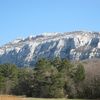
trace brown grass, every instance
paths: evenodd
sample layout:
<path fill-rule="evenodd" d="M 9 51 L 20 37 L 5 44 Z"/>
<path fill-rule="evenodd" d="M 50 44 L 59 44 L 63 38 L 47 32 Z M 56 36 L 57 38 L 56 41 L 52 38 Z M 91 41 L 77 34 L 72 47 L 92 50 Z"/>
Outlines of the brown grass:
<path fill-rule="evenodd" d="M 24 98 L 15 96 L 5 95 L 0 95 L 0 100 L 92 100 L 90 99 L 72 99 L 60 98 L 56 99 L 55 97 L 55 99 L 53 98 L 49 99 L 51 98 Z M 94 100 L 100 100 L 100 99 L 91 99 Z"/>
<path fill-rule="evenodd" d="M 26 100 L 20 97 L 7 95 L 0 95 L 0 100 Z"/>

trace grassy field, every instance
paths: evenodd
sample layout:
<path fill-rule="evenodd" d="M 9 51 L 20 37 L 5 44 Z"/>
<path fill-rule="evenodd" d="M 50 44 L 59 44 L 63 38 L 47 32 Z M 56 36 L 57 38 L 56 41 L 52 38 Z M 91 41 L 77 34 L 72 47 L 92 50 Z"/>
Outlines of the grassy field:
<path fill-rule="evenodd" d="M 92 100 L 90 99 L 64 99 L 66 98 L 62 99 L 61 98 L 59 99 L 52 99 L 40 98 L 26 98 L 26 100 Z M 93 100 L 97 100 L 98 99 L 91 99 Z M 99 100 L 100 100 L 99 98 L 98 100 Z"/>
<path fill-rule="evenodd" d="M 21 97 L 14 96 L 6 95 L 0 95 L 0 100 L 28 100 L 26 99 L 25 99 Z"/>
<path fill-rule="evenodd" d="M 47 99 L 45 98 L 46 99 L 42 98 L 25 98 L 14 96 L 13 96 L 5 95 L 7 96 L 3 95 L 1 97 L 0 95 L 0 100 L 90 100 L 88 99 Z M 96 100 L 95 98 L 94 100 Z M 98 100 L 100 100 L 99 98 Z M 93 100 L 93 99 L 92 98 L 92 100 Z"/>
<path fill-rule="evenodd" d="M 42 99 L 38 98 L 28 98 L 25 100 L 100 100 L 100 99 L 46 99 L 42 98 L 44 99 L 40 98 Z"/>
<path fill-rule="evenodd" d="M 42 99 L 36 98 L 32 98 L 30 99 L 31 98 L 25 100 L 87 100 L 85 99 L 46 99 L 42 98 L 44 99 L 40 98 Z"/>

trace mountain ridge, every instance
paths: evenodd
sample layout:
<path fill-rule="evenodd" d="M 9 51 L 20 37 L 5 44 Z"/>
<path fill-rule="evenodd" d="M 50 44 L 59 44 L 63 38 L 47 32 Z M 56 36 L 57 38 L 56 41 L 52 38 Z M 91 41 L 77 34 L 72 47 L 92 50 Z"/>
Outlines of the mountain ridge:
<path fill-rule="evenodd" d="M 44 33 L 40 35 L 32 36 L 30 36 L 26 38 L 19 39 L 13 40 L 13 41 L 6 44 L 1 47 L 0 48 L 0 63 L 11 63 L 15 64 L 19 66 L 33 66 L 39 58 L 47 58 L 51 59 L 55 57 L 59 57 L 64 58 L 71 60 L 82 60 L 96 58 L 100 58 L 100 32 L 95 32 L 79 31 L 76 31 L 72 32 L 66 32 L 62 33 L 58 32 L 50 33 Z"/>

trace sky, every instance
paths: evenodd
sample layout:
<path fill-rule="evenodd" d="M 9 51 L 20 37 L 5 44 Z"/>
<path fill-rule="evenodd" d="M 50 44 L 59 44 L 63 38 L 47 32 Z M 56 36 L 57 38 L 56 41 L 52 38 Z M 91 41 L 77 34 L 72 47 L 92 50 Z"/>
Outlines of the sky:
<path fill-rule="evenodd" d="M 26 37 L 32 35 L 40 34 L 46 32 L 65 32 L 82 30 L 89 31 L 99 31 L 100 33 L 100 0 L 0 0 L 0 46 L 8 42 L 20 37 Z"/>

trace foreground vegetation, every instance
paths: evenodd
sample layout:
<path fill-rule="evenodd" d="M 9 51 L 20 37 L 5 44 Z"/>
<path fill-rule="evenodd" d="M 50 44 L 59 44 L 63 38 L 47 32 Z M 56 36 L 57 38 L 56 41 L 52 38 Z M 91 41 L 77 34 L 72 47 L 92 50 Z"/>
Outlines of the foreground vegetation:
<path fill-rule="evenodd" d="M 7 95 L 0 95 L 0 100 L 90 100 L 88 99 L 69 99 L 61 98 L 63 99 L 59 98 L 57 99 L 51 98 L 53 99 L 47 98 L 49 99 L 45 98 L 27 98 L 15 96 Z M 93 100 L 93 99 L 92 98 L 92 100 Z M 96 99 L 95 98 L 95 100 L 96 100 Z"/>
<path fill-rule="evenodd" d="M 0 94 L 9 94 L 26 96 L 30 97 L 43 98 L 99 98 L 100 96 L 100 81 L 97 80 L 99 79 L 94 79 L 92 83 L 92 84 L 85 83 L 83 82 L 85 78 L 85 72 L 84 67 L 83 65 L 78 63 L 77 66 L 75 63 L 75 65 L 65 59 L 54 58 L 53 60 L 41 59 L 37 62 L 35 67 L 33 68 L 26 67 L 19 68 L 12 64 L 4 64 L 0 65 Z M 29 100 L 34 100 L 33 98 Z"/>
<path fill-rule="evenodd" d="M 88 99 L 68 99 L 62 98 L 64 99 L 60 98 L 53 99 L 47 98 L 26 98 L 23 100 L 90 100 Z M 96 99 L 95 98 L 95 100 L 96 100 Z"/>
<path fill-rule="evenodd" d="M 0 100 L 28 100 L 26 99 L 25 99 L 21 97 L 14 96 L 6 95 L 0 95 Z"/>

